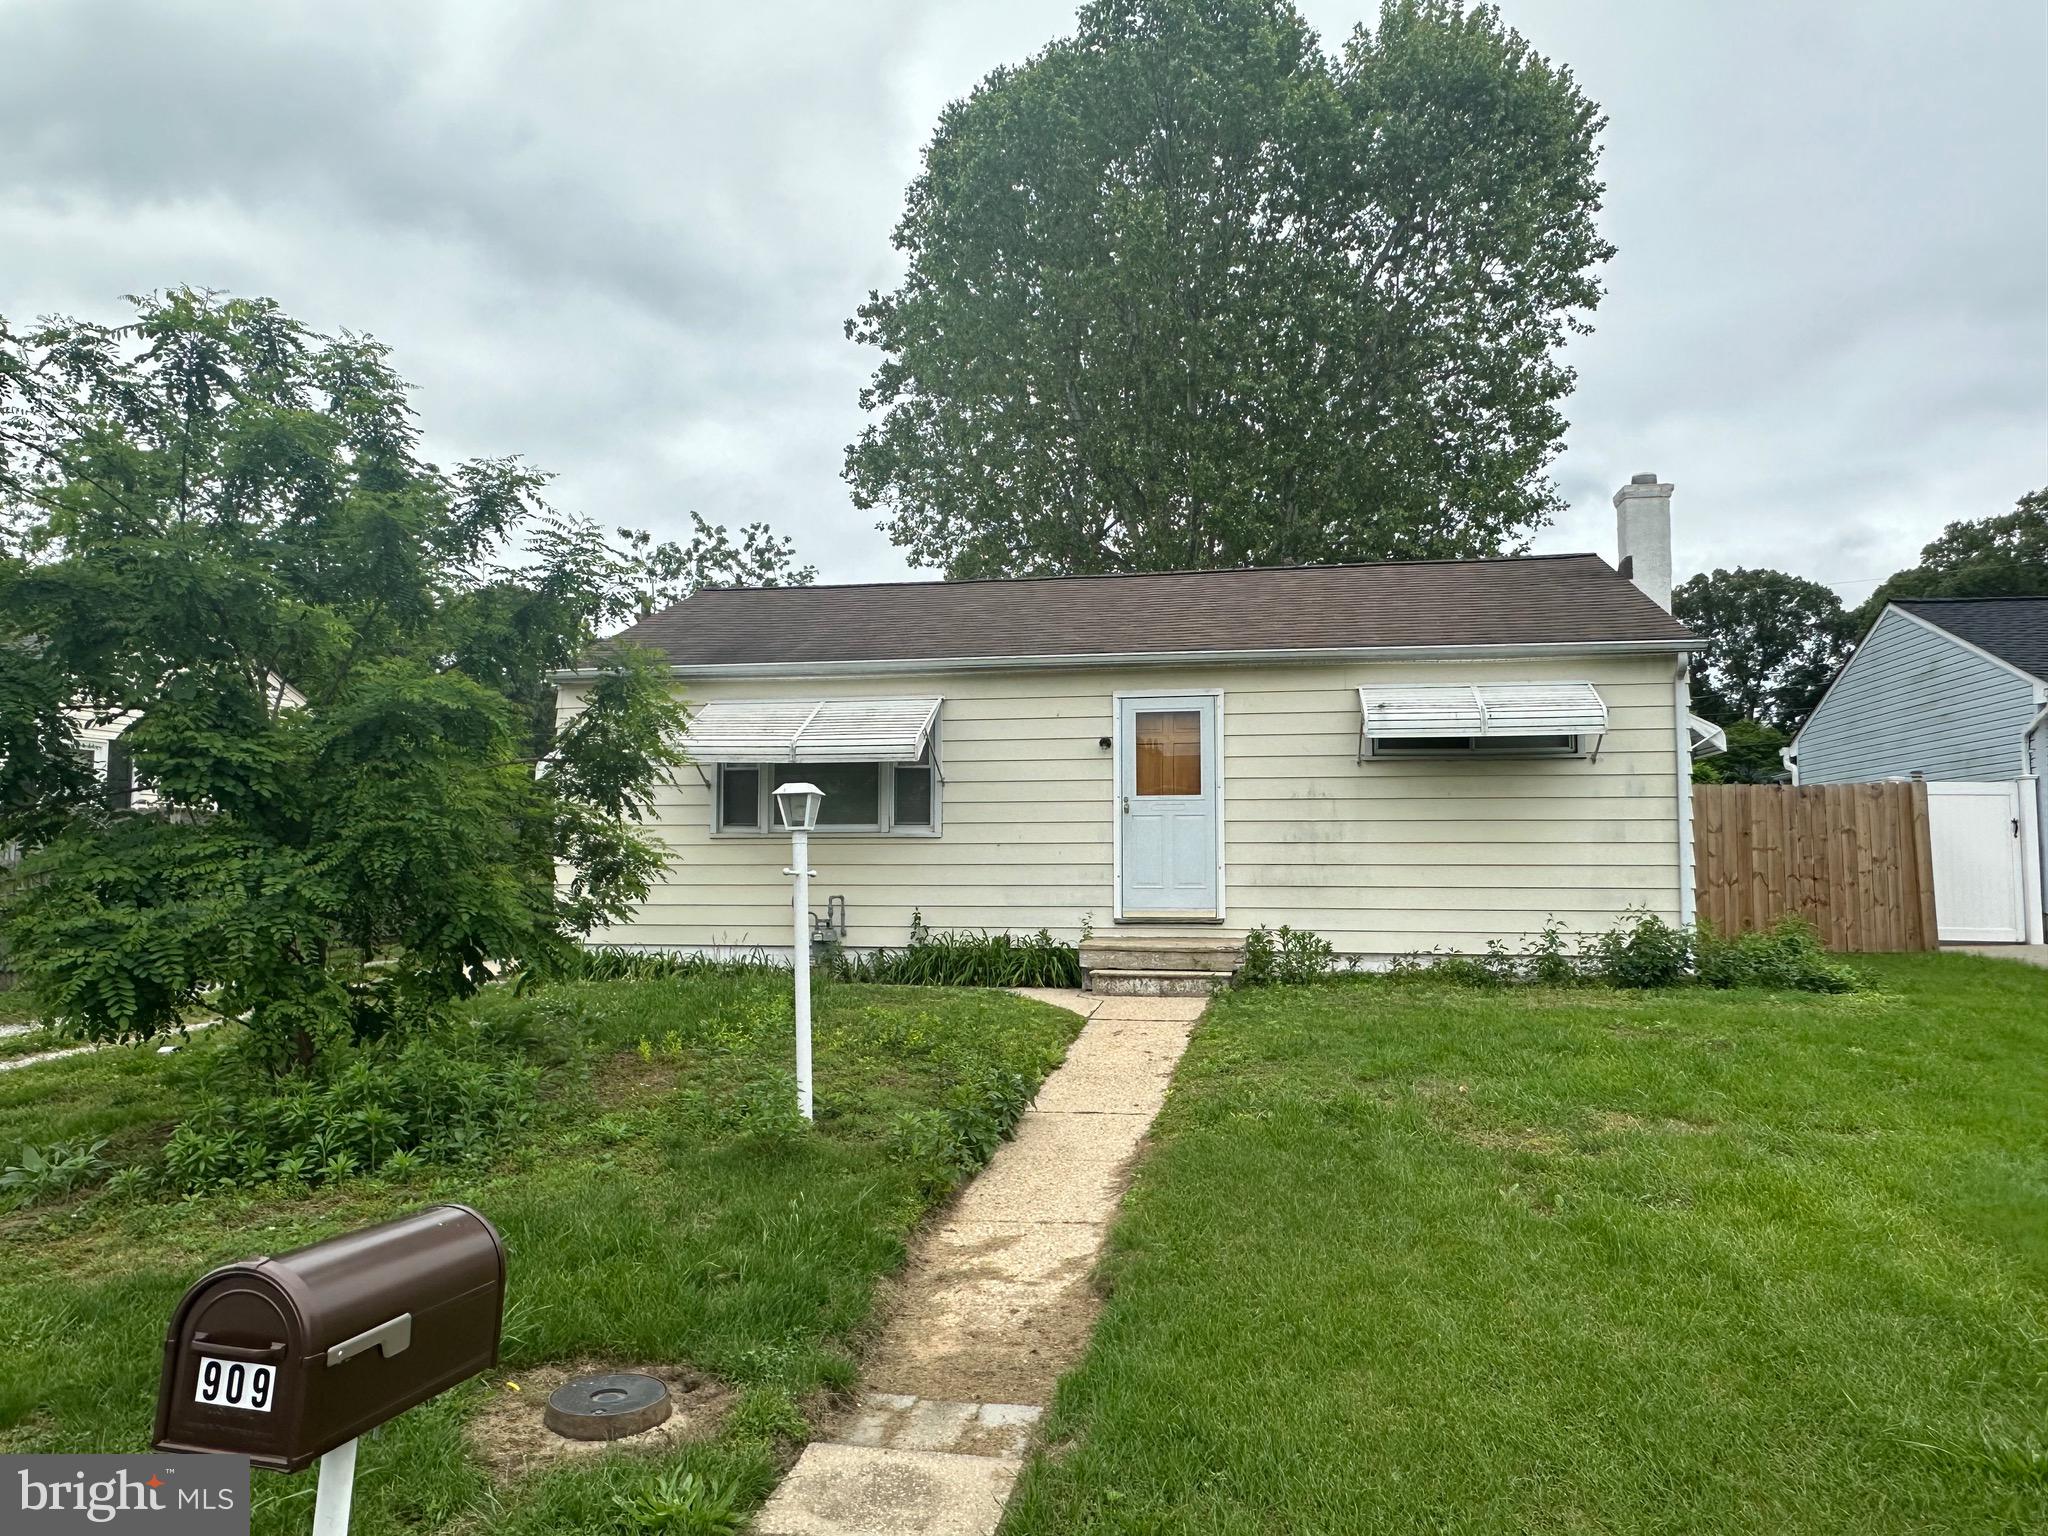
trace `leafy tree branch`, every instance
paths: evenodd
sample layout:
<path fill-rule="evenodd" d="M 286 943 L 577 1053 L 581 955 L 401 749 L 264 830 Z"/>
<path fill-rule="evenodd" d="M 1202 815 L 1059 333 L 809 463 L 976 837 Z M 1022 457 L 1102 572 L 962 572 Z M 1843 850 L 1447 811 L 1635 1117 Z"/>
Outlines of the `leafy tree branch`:
<path fill-rule="evenodd" d="M 58 318 L 21 331 L 0 320 L 0 838 L 27 851 L 0 894 L 0 925 L 13 963 L 48 1010 L 95 1038 L 146 1037 L 173 1027 L 199 1002 L 247 1019 L 274 1070 L 306 1070 L 329 1048 L 424 1020 L 507 964 L 541 965 L 645 896 L 663 866 L 662 846 L 645 831 L 653 794 L 677 763 L 682 712 L 664 668 L 599 637 L 703 579 L 809 579 L 788 542 L 758 524 L 734 539 L 700 517 L 685 546 L 628 533 L 615 545 L 594 522 L 547 506 L 546 477 L 514 457 L 472 460 L 445 470 L 424 460 L 406 386 L 373 338 L 314 333 L 267 302 L 181 289 L 134 299 L 135 320 L 117 327 Z M 81 727 L 120 725 L 136 794 L 109 795 L 85 766 Z M 554 673 L 600 656 L 571 720 L 557 730 Z"/>

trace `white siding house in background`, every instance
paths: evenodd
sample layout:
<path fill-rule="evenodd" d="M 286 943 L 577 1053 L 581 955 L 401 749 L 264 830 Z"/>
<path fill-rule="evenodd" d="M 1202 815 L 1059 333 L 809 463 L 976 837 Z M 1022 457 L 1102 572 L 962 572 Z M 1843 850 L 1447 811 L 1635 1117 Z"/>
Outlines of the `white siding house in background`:
<path fill-rule="evenodd" d="M 776 783 L 814 781 L 827 797 L 810 845 L 815 905 L 842 914 L 849 948 L 902 945 L 918 915 L 928 927 L 1230 940 L 1259 925 L 1308 927 L 1357 960 L 1519 942 L 1553 921 L 1575 934 L 1604 931 L 1633 908 L 1681 922 L 1691 917 L 1689 635 L 1668 613 L 1669 486 L 1645 475 L 1618 494 L 1625 570 L 1590 555 L 1002 581 L 703 591 L 619 637 L 664 652 L 691 711 L 690 764 L 658 798 L 657 829 L 674 856 L 663 881 L 631 919 L 595 939 L 650 950 L 786 950 L 790 932 L 789 843 L 771 808 Z M 558 678 L 563 713 L 578 709 L 586 671 Z"/>
<path fill-rule="evenodd" d="M 2020 862 L 2018 875 L 2036 941 L 2041 932 L 2043 898 L 2040 871 L 2048 861 L 2048 800 L 2044 800 L 2041 771 L 2048 762 L 2048 597 L 1903 600 L 1888 605 L 1793 739 L 1785 757 L 1797 784 L 1880 781 L 1917 775 L 1930 781 L 2013 786 L 2019 807 Z M 1937 846 L 1937 883 L 1941 878 L 1941 848 Z"/>

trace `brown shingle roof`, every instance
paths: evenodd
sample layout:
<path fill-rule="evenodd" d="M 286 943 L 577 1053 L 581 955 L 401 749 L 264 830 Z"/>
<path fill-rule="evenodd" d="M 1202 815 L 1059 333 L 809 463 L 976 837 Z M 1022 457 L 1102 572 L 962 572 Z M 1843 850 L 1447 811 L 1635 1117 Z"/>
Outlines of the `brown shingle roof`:
<path fill-rule="evenodd" d="M 1690 633 L 1597 555 L 1577 555 L 978 581 L 705 590 L 640 622 L 615 638 L 659 650 L 678 666 L 1051 657 L 1410 647 L 1559 645 L 1631 641 L 1683 643 Z"/>

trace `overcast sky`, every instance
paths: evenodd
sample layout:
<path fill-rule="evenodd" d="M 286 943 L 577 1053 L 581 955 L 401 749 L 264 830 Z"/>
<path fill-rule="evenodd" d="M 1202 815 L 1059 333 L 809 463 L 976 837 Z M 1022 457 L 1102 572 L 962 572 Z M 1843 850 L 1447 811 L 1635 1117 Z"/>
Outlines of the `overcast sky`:
<path fill-rule="evenodd" d="M 613 522 L 677 531 L 693 508 L 718 521 L 771 520 L 832 580 L 888 579 L 906 567 L 837 477 L 872 358 L 842 339 L 842 320 L 899 270 L 888 236 L 938 110 L 992 69 L 1071 29 L 1073 6 L 1060 0 L 876 0 L 708 6 L 676 0 L 591 4 L 0 0 L 0 314 L 121 317 L 120 293 L 184 283 L 271 296 L 312 325 L 374 332 L 413 381 L 433 457 L 517 452 L 558 475 L 555 500 Z M 1536 546 L 1612 553 L 1611 489 L 1645 468 L 1677 483 L 1678 568 L 1768 564 L 1827 580 L 1856 602 L 1951 519 L 1996 514 L 2048 479 L 2048 0 L 1504 0 L 1504 14 L 1605 106 L 1609 296 L 1571 358 L 1581 377 L 1556 478 L 1572 509 Z M 1303 9 L 1333 47 L 1375 0 L 1306 0 Z"/>

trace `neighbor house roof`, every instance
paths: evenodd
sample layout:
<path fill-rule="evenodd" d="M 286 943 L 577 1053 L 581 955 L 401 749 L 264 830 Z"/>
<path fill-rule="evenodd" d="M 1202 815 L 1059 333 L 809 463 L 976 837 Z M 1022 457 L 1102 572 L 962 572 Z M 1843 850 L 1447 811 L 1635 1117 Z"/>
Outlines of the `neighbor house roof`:
<path fill-rule="evenodd" d="M 2011 597 L 1895 600 L 1893 604 L 2041 680 L 2048 681 L 2048 595 Z"/>
<path fill-rule="evenodd" d="M 995 580 L 830 586 L 707 589 L 632 626 L 615 640 L 653 648 L 679 668 L 855 663 L 1093 659 L 1187 654 L 1599 646 L 1630 643 L 1677 650 L 1695 637 L 1597 555 L 1574 555 Z"/>

